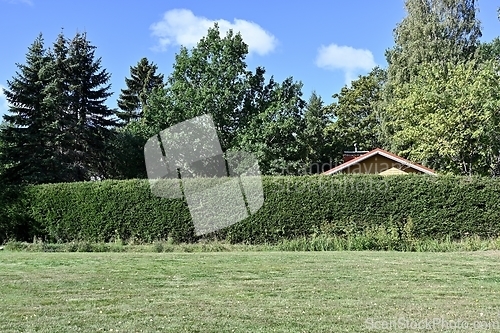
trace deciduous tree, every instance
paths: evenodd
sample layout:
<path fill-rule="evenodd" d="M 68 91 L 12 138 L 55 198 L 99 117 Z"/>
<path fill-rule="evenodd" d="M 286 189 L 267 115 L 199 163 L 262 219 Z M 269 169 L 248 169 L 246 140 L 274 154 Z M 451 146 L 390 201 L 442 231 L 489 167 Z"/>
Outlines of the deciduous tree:
<path fill-rule="evenodd" d="M 418 75 L 421 65 L 430 63 L 445 68 L 448 63 L 458 63 L 473 59 L 474 55 L 479 44 L 479 40 L 482 35 L 479 21 L 477 17 L 477 8 L 475 0 L 406 0 L 405 4 L 407 15 L 397 26 L 394 30 L 395 45 L 386 51 L 386 56 L 388 64 L 388 84 L 386 92 L 391 96 L 393 88 L 410 81 L 413 76 Z"/>
<path fill-rule="evenodd" d="M 497 62 L 491 61 L 480 64 L 471 61 L 458 65 L 451 62 L 444 68 L 429 65 L 423 68 L 420 74 L 409 83 L 397 88 L 398 94 L 406 97 L 397 99 L 387 110 L 394 120 L 391 124 L 394 135 L 392 149 L 397 153 L 441 171 L 467 175 L 490 175 L 496 172 L 500 150 L 500 114 L 500 87 L 499 66 Z"/>
<path fill-rule="evenodd" d="M 339 161 L 343 150 L 352 150 L 355 143 L 362 150 L 369 150 L 380 147 L 384 147 L 382 136 L 382 115 L 383 111 L 381 103 L 382 99 L 382 93 L 386 79 L 386 73 L 383 69 L 376 67 L 368 74 L 360 77 L 352 82 L 350 87 L 346 86 L 341 89 L 340 93 L 335 94 L 332 96 L 338 100 L 328 107 L 329 112 L 334 121 L 326 128 L 326 134 L 330 141 L 335 159 Z"/>
<path fill-rule="evenodd" d="M 272 77 L 266 82 L 264 69 L 259 67 L 253 72 L 249 71 L 245 62 L 249 47 L 243 42 L 240 34 L 234 34 L 231 30 L 222 38 L 216 23 L 192 50 L 182 47 L 177 55 L 172 74 L 168 75 L 166 87 L 155 91 L 148 102 L 148 110 L 141 121 L 143 128 L 141 132 L 151 134 L 188 119 L 208 113 L 212 115 L 223 152 L 234 150 L 245 150 L 259 157 L 263 173 L 278 173 L 284 170 L 296 172 L 305 155 L 303 142 L 297 138 L 305 129 L 304 112 L 306 103 L 302 98 L 302 83 L 293 81 L 291 77 L 280 83 L 275 82 Z"/>

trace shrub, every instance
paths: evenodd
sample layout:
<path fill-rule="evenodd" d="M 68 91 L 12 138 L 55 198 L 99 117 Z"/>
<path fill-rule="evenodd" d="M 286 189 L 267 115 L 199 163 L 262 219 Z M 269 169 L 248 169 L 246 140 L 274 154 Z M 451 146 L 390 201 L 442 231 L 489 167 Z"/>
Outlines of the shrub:
<path fill-rule="evenodd" d="M 10 240 L 29 241 L 38 232 L 31 220 L 26 209 L 26 200 L 24 188 L 20 186 L 7 186 L 3 184 L 0 184 L 0 245 Z"/>

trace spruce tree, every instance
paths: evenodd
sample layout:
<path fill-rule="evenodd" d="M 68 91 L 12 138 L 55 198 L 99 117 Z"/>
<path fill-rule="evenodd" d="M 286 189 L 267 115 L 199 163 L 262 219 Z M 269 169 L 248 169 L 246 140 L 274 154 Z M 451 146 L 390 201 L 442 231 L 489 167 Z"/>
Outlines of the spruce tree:
<path fill-rule="evenodd" d="M 141 117 L 147 104 L 148 97 L 156 87 L 163 87 L 164 82 L 164 78 L 163 74 L 156 74 L 157 66 L 154 64 L 149 62 L 147 58 L 142 58 L 135 67 L 130 67 L 130 78 L 125 78 L 127 88 L 122 90 L 119 98 L 117 102 L 119 107 L 122 111 L 117 113 L 117 116 L 126 123 Z"/>
<path fill-rule="evenodd" d="M 1 150 L 0 159 L 5 168 L 2 174 L 3 178 L 9 183 L 19 184 L 28 183 L 35 184 L 57 181 L 57 176 L 53 169 L 56 161 L 54 146 L 52 125 L 54 121 L 52 117 L 53 106 L 50 100 L 51 96 L 47 96 L 47 86 L 53 79 L 51 70 L 51 59 L 44 47 L 44 40 L 41 33 L 29 48 L 26 57 L 26 64 L 17 64 L 19 70 L 13 78 L 7 82 L 7 88 L 4 93 L 9 104 L 9 113 L 3 117 L 7 126 L 0 131 Z"/>
<path fill-rule="evenodd" d="M 115 111 L 109 108 L 105 104 L 106 99 L 111 96 L 109 80 L 111 75 L 101 66 L 101 58 L 95 58 L 95 47 L 88 41 L 85 33 L 77 33 L 75 37 L 69 42 L 68 53 L 68 118 L 70 122 L 69 130 L 71 135 L 72 146 L 70 150 L 71 158 L 74 164 L 74 180 L 88 180 L 94 178 L 102 178 L 105 173 L 105 166 L 107 158 L 106 143 L 113 133 L 111 129 L 118 124 L 114 118 Z"/>
<path fill-rule="evenodd" d="M 95 59 L 94 48 L 86 38 L 86 34 L 78 34 L 71 40 L 66 39 L 61 32 L 52 49 L 46 51 L 41 34 L 29 48 L 26 58 L 26 64 L 18 65 L 20 70 L 12 80 L 7 82 L 5 94 L 10 106 L 9 114 L 4 116 L 6 125 L 0 132 L 0 163 L 4 165 L 2 176 L 8 183 L 27 183 L 31 184 L 76 181 L 87 180 L 104 175 L 107 161 L 106 147 L 117 121 L 112 119 L 114 112 L 105 105 L 106 98 L 110 96 L 108 81 L 111 75 L 101 68 L 101 59 Z"/>
<path fill-rule="evenodd" d="M 48 51 L 51 60 L 48 69 L 52 75 L 45 89 L 45 102 L 48 108 L 50 120 L 47 125 L 47 129 L 50 129 L 51 136 L 51 140 L 53 144 L 53 168 L 57 174 L 56 181 L 65 182 L 74 181 L 74 165 L 70 155 L 71 143 L 71 118 L 68 112 L 69 96 L 68 41 L 61 32 L 55 42 L 52 49 Z"/>

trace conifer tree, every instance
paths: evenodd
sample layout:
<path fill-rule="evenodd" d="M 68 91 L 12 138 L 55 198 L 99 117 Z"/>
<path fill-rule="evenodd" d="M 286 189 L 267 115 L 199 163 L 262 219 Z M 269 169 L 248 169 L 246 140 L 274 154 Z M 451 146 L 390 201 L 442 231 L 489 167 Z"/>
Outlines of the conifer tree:
<path fill-rule="evenodd" d="M 55 153 L 51 124 L 52 124 L 51 104 L 47 96 L 46 88 L 53 78 L 50 70 L 51 60 L 46 51 L 42 34 L 41 33 L 29 48 L 26 57 L 26 64 L 17 64 L 19 70 L 13 78 L 7 82 L 7 89 L 3 90 L 9 105 L 8 114 L 4 115 L 6 125 L 0 132 L 0 141 L 2 142 L 0 158 L 0 163 L 4 165 L 2 176 L 9 183 L 42 183 L 56 181 L 54 172 L 48 172 L 54 167 Z"/>
<path fill-rule="evenodd" d="M 126 123 L 136 119 L 140 118 L 147 104 L 147 99 L 155 87 L 163 87 L 164 82 L 164 78 L 163 74 L 156 74 L 157 66 L 154 64 L 149 62 L 147 58 L 142 58 L 135 67 L 130 67 L 131 78 L 125 78 L 127 88 L 122 90 L 119 98 L 117 102 L 119 107 L 122 111 L 117 113 L 117 116 Z"/>
<path fill-rule="evenodd" d="M 6 126 L 0 130 L 0 163 L 5 166 L 1 176 L 9 183 L 23 183 L 32 184 L 77 181 L 87 180 L 104 175 L 107 160 L 106 143 L 112 134 L 111 128 L 116 125 L 116 120 L 111 119 L 115 112 L 105 105 L 106 98 L 110 96 L 108 81 L 110 76 L 101 66 L 101 59 L 95 59 L 94 48 L 83 34 L 78 34 L 71 40 L 66 39 L 61 32 L 51 50 L 44 49 L 43 39 L 41 34 L 30 47 L 26 59 L 26 64 L 18 65 L 20 70 L 12 80 L 7 82 L 6 98 L 10 106 L 9 114 L 4 116 Z"/>
<path fill-rule="evenodd" d="M 101 58 L 95 58 L 95 48 L 88 40 L 85 33 L 78 33 L 69 43 L 68 52 L 68 82 L 69 86 L 68 109 L 70 124 L 69 130 L 72 137 L 71 158 L 75 165 L 75 180 L 84 180 L 103 177 L 107 155 L 105 149 L 107 141 L 113 133 L 111 129 L 117 125 L 117 121 L 113 117 L 116 112 L 105 105 L 106 99 L 111 96 L 109 80 L 111 75 L 101 66 Z"/>

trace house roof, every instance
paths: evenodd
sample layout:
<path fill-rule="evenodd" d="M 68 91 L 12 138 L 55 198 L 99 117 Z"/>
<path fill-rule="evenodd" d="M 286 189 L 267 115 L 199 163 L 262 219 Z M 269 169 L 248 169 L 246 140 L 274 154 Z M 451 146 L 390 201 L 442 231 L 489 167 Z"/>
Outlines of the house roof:
<path fill-rule="evenodd" d="M 360 156 L 350 160 L 329 170 L 322 173 L 324 175 L 328 175 L 336 173 L 341 171 L 347 168 L 371 157 L 376 155 L 380 155 L 399 163 L 402 164 L 429 175 L 436 175 L 435 171 L 419 164 L 414 163 L 406 159 L 384 150 L 379 148 L 377 148 Z"/>

